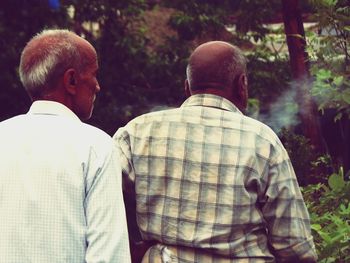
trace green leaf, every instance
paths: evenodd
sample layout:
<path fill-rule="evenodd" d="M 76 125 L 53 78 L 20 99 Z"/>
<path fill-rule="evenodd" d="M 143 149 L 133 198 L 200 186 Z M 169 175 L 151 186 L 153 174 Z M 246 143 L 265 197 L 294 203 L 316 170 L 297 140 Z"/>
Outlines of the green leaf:
<path fill-rule="evenodd" d="M 319 231 L 323 228 L 322 227 L 320 224 L 313 224 L 311 225 L 311 229 L 312 229 L 318 232 Z"/>
<path fill-rule="evenodd" d="M 345 91 L 344 91 L 342 95 L 342 99 L 347 103 L 350 104 L 350 90 L 349 89 Z"/>
<path fill-rule="evenodd" d="M 340 86 L 343 82 L 343 78 L 344 80 L 343 76 L 336 76 L 333 81 L 333 82 L 336 86 Z"/>
<path fill-rule="evenodd" d="M 327 79 L 331 78 L 332 74 L 330 70 L 324 69 L 320 69 L 317 73 L 317 79 L 322 80 L 327 80 Z"/>
<path fill-rule="evenodd" d="M 332 190 L 339 191 L 344 187 L 345 182 L 342 175 L 337 174 L 333 174 L 329 177 L 328 182 L 328 183 Z"/>
<path fill-rule="evenodd" d="M 318 231 L 318 233 L 324 241 L 328 244 L 330 244 L 332 240 L 332 239 L 328 233 L 322 231 Z"/>
<path fill-rule="evenodd" d="M 339 208 L 340 208 L 340 212 L 338 212 L 342 215 L 346 215 L 350 217 L 350 203 L 348 203 L 348 207 L 345 206 L 347 205 L 341 204 Z"/>
<path fill-rule="evenodd" d="M 339 0 L 323 0 L 323 2 L 326 6 L 331 7 L 336 5 L 338 1 Z"/>

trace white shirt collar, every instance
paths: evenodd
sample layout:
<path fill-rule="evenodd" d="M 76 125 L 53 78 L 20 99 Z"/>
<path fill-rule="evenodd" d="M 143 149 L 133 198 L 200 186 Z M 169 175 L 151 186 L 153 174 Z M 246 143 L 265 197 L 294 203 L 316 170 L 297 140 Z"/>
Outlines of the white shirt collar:
<path fill-rule="evenodd" d="M 69 108 L 62 104 L 58 102 L 45 100 L 39 100 L 33 102 L 27 114 L 31 114 L 50 115 L 63 116 L 78 120 L 80 121 L 80 120 L 75 113 L 70 110 Z"/>

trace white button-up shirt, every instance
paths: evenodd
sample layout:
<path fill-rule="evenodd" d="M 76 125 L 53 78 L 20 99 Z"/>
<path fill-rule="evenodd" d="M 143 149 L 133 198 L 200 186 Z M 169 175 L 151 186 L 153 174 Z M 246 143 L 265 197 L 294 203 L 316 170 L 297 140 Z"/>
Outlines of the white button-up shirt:
<path fill-rule="evenodd" d="M 0 122 L 0 262 L 13 263 L 24 262 L 43 263 L 113 262 L 130 263 L 130 257 L 125 212 L 121 188 L 121 174 L 119 165 L 110 136 L 96 128 L 81 122 L 75 114 L 62 104 L 49 101 L 38 101 L 33 103 L 28 113 Z"/>

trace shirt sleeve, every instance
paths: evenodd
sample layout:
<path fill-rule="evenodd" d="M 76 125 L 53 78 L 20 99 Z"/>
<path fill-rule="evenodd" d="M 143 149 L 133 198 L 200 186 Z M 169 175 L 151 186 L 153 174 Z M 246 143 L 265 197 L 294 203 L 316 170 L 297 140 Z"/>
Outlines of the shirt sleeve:
<path fill-rule="evenodd" d="M 132 163 L 132 159 L 130 145 L 130 137 L 126 130 L 122 128 L 120 128 L 113 137 L 117 150 L 118 155 L 120 159 L 120 162 L 122 171 L 123 191 L 129 195 L 135 195 L 135 174 Z"/>
<path fill-rule="evenodd" d="M 89 166 L 89 171 L 96 173 L 87 184 L 85 204 L 87 231 L 87 242 L 86 263 L 123 262 L 127 263 L 131 262 L 127 227 L 125 210 L 122 192 L 121 171 L 116 151 L 114 147 L 101 165 L 96 170 Z"/>
<path fill-rule="evenodd" d="M 284 148 L 280 143 L 275 151 L 271 160 L 267 174 L 265 179 L 266 187 L 262 209 L 262 212 L 267 224 L 269 242 L 276 258 L 277 262 L 316 262 L 317 258 L 310 227 L 310 218 L 299 187 L 293 168 L 288 155 Z"/>

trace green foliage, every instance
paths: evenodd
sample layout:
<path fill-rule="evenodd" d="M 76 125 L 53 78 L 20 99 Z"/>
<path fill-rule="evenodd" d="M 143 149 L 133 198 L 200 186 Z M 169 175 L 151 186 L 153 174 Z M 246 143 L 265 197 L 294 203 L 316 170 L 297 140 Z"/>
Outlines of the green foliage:
<path fill-rule="evenodd" d="M 307 185 L 311 183 L 324 182 L 327 175 L 332 169 L 332 164 L 331 159 L 329 155 L 323 155 L 319 156 L 315 150 L 309 139 L 302 135 L 296 133 L 291 129 L 283 128 L 279 134 L 278 134 L 289 155 L 293 165 L 298 181 L 301 186 Z"/>
<path fill-rule="evenodd" d="M 337 109 L 338 113 L 334 120 L 338 120 L 345 116 L 350 117 L 350 78 L 349 74 L 350 68 L 350 11 L 350 7 L 348 1 L 342 0 L 312 0 L 316 12 L 314 18 L 318 23 L 319 33 L 312 32 L 308 32 L 308 52 L 310 56 L 312 64 L 311 71 L 315 81 L 311 93 L 317 100 L 321 111 L 328 108 Z"/>
<path fill-rule="evenodd" d="M 349 262 L 350 258 L 350 181 L 344 180 L 344 175 L 343 168 L 340 168 L 338 173 L 334 173 L 328 177 L 328 183 L 320 183 L 303 188 L 303 195 L 310 214 L 312 231 L 319 258 L 319 262 L 323 263 L 330 262 Z"/>
<path fill-rule="evenodd" d="M 273 42 L 276 46 L 277 40 L 282 47 L 286 39 L 282 40 L 283 36 L 280 32 L 271 31 L 270 33 L 263 37 L 255 47 L 253 51 L 247 54 L 248 62 L 247 69 L 248 67 L 249 89 L 249 96 L 260 100 L 261 110 L 266 111 L 271 103 L 277 101 L 283 92 L 289 89 L 289 84 L 291 77 L 288 58 L 277 47 L 273 48 Z"/>
<path fill-rule="evenodd" d="M 280 11 L 281 5 L 280 0 L 264 1 L 258 1 L 242 0 L 234 1 L 226 0 L 222 1 L 214 0 L 201 0 L 187 1 L 181 0 L 173 1 L 167 0 L 162 2 L 163 5 L 173 8 L 177 10 L 169 22 L 171 27 L 178 32 L 180 39 L 189 40 L 193 40 L 197 37 L 204 35 L 210 35 L 215 38 L 220 37 L 220 33 L 227 27 L 234 26 L 241 39 L 244 38 L 248 32 L 254 32 L 254 36 L 256 40 L 261 39 L 269 32 L 264 26 L 264 22 L 269 21 L 276 13 Z M 259 10 L 259 16 L 256 15 L 257 10 Z"/>
<path fill-rule="evenodd" d="M 186 41 L 193 40 L 197 37 L 201 36 L 204 34 L 209 35 L 210 33 L 221 32 L 225 29 L 225 27 L 228 15 L 227 11 L 230 10 L 230 1 L 220 1 L 220 5 L 218 5 L 218 1 L 206 1 L 197 0 L 193 1 L 164 1 L 164 5 L 173 9 L 176 10 L 169 22 L 170 27 L 177 31 L 179 38 Z"/>
<path fill-rule="evenodd" d="M 335 118 L 336 121 L 342 118 L 343 114 L 347 114 L 350 118 L 350 80 L 342 73 L 337 73 L 329 69 L 319 68 L 321 69 L 314 70 L 315 79 L 311 93 L 314 96 L 318 99 L 319 104 L 318 108 L 323 112 L 325 108 L 334 108 L 338 110 L 338 113 Z"/>
<path fill-rule="evenodd" d="M 301 135 L 296 134 L 290 130 L 284 128 L 279 135 L 292 161 L 292 163 L 300 185 L 306 185 L 310 178 L 307 177 L 311 174 L 311 169 L 310 165 L 311 161 L 315 159 L 315 154 L 312 149 L 313 149 L 312 145 L 311 145 L 309 140 L 305 137 Z"/>

